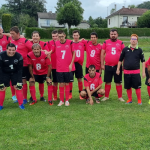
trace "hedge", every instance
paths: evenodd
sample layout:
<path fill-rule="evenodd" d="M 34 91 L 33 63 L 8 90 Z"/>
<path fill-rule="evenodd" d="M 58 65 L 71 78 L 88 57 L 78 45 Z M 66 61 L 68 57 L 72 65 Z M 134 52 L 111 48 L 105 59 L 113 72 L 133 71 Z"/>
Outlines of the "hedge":
<path fill-rule="evenodd" d="M 40 34 L 41 39 L 52 39 L 52 38 L 51 34 L 53 30 L 60 30 L 58 29 L 50 28 L 44 29 L 40 28 L 32 27 L 29 28 L 28 26 L 25 30 L 26 38 L 31 38 L 31 35 L 33 31 L 38 31 Z M 67 29 L 60 29 L 62 30 L 66 33 L 66 37 L 68 34 L 67 33 Z"/>
<path fill-rule="evenodd" d="M 11 15 L 9 14 L 3 14 L 2 17 L 2 26 L 4 30 L 4 32 L 9 32 L 9 31 L 11 27 Z"/>
<path fill-rule="evenodd" d="M 93 28 L 85 29 L 80 29 L 74 28 L 76 29 L 70 29 L 69 32 L 70 37 L 72 37 L 72 32 L 77 29 L 78 30 L 80 31 L 80 37 L 83 38 L 90 39 L 90 33 L 93 32 L 97 32 L 98 36 L 98 38 L 109 38 L 109 36 L 110 28 L 99 28 L 91 29 Z M 130 35 L 134 33 L 137 34 L 139 36 L 150 36 L 150 29 L 148 28 L 117 28 L 119 36 L 132 36 Z"/>

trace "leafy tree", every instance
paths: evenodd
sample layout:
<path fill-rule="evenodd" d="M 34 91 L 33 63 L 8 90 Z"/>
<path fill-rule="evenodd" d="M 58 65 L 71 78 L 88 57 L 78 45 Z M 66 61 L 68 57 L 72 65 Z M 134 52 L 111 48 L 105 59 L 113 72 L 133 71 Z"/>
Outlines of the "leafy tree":
<path fill-rule="evenodd" d="M 10 13 L 7 7 L 6 7 L 2 5 L 0 9 L 0 18 L 2 18 L 2 15 L 5 14 L 10 14 Z"/>
<path fill-rule="evenodd" d="M 92 28 L 95 23 L 94 19 L 93 19 L 91 15 L 88 20 L 88 23 L 90 24 L 90 28 L 91 26 Z"/>
<path fill-rule="evenodd" d="M 128 7 L 132 8 L 136 8 L 136 6 L 134 5 L 128 5 Z"/>
<path fill-rule="evenodd" d="M 84 10 L 81 6 L 82 3 L 78 0 L 58 0 L 57 5 L 57 7 L 55 7 L 57 12 L 59 12 L 60 11 L 63 6 L 64 8 L 64 5 L 70 2 L 75 6 L 76 6 L 76 7 L 81 14 L 82 15 L 84 11 Z"/>
<path fill-rule="evenodd" d="M 110 12 L 110 14 L 113 14 L 116 10 L 113 8 L 112 8 Z"/>
<path fill-rule="evenodd" d="M 137 8 L 141 8 L 150 9 L 150 1 L 146 1 L 148 2 L 144 2 L 138 5 L 137 4 Z"/>
<path fill-rule="evenodd" d="M 69 30 L 71 26 L 71 25 L 75 25 L 75 26 L 79 25 L 82 19 L 82 15 L 78 10 L 76 6 L 74 6 L 74 4 L 70 2 L 68 4 L 67 2 L 64 6 L 64 7 L 61 8 L 57 14 L 57 18 L 56 18 L 59 24 L 63 24 L 67 23 L 68 25 Z"/>
<path fill-rule="evenodd" d="M 142 16 L 138 18 L 137 24 L 139 28 L 144 28 L 145 27 L 150 28 L 150 10 L 148 11 L 146 11 Z"/>
<path fill-rule="evenodd" d="M 11 15 L 9 14 L 3 14 L 2 17 L 2 26 L 5 32 L 9 32 L 9 31 L 11 27 Z"/>

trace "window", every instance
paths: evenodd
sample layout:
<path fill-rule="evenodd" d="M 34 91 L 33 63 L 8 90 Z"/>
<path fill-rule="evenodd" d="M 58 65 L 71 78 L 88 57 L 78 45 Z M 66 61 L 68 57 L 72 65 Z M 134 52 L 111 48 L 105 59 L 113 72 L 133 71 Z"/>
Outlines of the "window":
<path fill-rule="evenodd" d="M 123 16 L 123 23 L 125 26 L 128 22 L 128 16 Z"/>
<path fill-rule="evenodd" d="M 109 26 L 110 24 L 110 18 L 109 20 Z"/>
<path fill-rule="evenodd" d="M 46 20 L 46 25 L 49 26 L 50 26 L 50 20 Z"/>

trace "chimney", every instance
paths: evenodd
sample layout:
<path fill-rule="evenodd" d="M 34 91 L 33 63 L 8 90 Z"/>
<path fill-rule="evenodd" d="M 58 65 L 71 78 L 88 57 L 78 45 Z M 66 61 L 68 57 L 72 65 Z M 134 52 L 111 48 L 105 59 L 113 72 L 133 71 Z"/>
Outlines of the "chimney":
<path fill-rule="evenodd" d="M 125 8 L 123 5 L 122 8 Z"/>
<path fill-rule="evenodd" d="M 51 14 L 52 14 L 52 11 L 47 12 Z"/>
<path fill-rule="evenodd" d="M 115 13 L 116 11 L 116 3 L 115 5 Z"/>
<path fill-rule="evenodd" d="M 130 5 L 129 4 L 128 9 L 130 9 Z"/>

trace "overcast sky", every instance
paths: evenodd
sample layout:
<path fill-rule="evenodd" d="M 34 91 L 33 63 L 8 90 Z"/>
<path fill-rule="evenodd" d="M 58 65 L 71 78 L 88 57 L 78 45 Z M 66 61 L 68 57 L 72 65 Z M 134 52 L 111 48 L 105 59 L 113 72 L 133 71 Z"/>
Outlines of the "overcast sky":
<path fill-rule="evenodd" d="M 82 8 L 84 9 L 84 12 L 83 16 L 86 21 L 91 15 L 95 20 L 95 18 L 100 17 L 104 18 L 108 16 L 106 15 L 110 15 L 110 10 L 115 7 L 114 6 L 116 3 L 116 9 L 118 10 L 122 8 L 122 6 L 128 7 L 128 5 L 132 5 L 132 4 L 136 5 L 140 4 L 145 1 L 148 1 L 146 0 L 80 0 L 82 4 Z M 57 1 L 58 0 L 46 0 L 47 2 L 46 7 L 48 12 L 49 11 L 55 12 L 55 8 Z M 0 7 L 3 3 L 4 4 L 7 2 L 4 0 L 0 0 Z"/>

